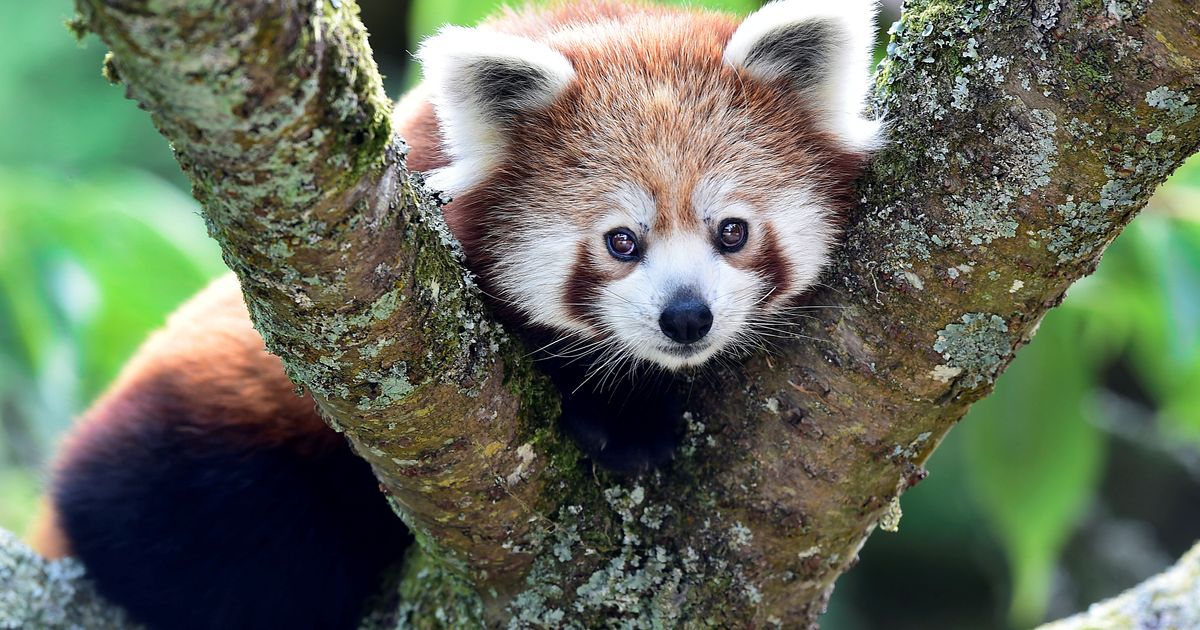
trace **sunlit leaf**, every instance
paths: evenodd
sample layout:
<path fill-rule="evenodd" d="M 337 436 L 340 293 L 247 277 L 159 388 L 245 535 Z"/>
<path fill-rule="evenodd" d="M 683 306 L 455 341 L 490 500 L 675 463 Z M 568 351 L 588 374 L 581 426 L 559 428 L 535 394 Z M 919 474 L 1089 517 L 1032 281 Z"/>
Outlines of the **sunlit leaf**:
<path fill-rule="evenodd" d="M 498 9 L 502 4 L 494 0 L 415 0 L 412 5 L 410 21 L 410 33 L 413 41 L 418 41 L 434 33 L 443 25 L 450 24 L 465 26 L 472 26 Z M 545 4 L 544 0 L 537 4 Z"/>
<path fill-rule="evenodd" d="M 763 5 L 757 0 L 659 0 L 659 3 L 692 7 L 700 7 L 728 12 L 742 15 L 747 14 Z"/>
<path fill-rule="evenodd" d="M 38 491 L 36 480 L 29 471 L 20 469 L 0 467 L 0 529 L 5 529 L 12 532 L 26 532 L 34 513 L 31 508 L 36 502 Z"/>
<path fill-rule="evenodd" d="M 1171 179 L 1171 185 L 1178 186 L 1186 186 L 1200 189 L 1200 153 L 1188 159 L 1173 175 Z M 1200 207 L 1193 207 L 1192 210 L 1196 212 L 1200 212 Z"/>

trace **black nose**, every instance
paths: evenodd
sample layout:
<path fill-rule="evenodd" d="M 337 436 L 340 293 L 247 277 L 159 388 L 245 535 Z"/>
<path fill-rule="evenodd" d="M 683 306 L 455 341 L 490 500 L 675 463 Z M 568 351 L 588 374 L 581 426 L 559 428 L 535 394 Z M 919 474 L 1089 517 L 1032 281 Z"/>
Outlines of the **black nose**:
<path fill-rule="evenodd" d="M 711 328 L 713 319 L 711 311 L 701 299 L 693 295 L 686 294 L 674 298 L 661 314 L 659 321 L 661 330 L 671 339 L 680 343 L 693 343 L 704 337 Z"/>

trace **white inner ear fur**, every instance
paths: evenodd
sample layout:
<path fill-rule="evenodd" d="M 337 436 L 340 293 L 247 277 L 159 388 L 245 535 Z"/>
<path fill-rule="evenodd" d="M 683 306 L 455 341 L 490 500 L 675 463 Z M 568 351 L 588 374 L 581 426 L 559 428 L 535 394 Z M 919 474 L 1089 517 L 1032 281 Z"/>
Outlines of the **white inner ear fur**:
<path fill-rule="evenodd" d="M 881 123 L 862 117 L 865 99 L 871 87 L 870 66 L 875 35 L 876 0 L 777 0 L 748 16 L 730 39 L 724 53 L 725 62 L 745 69 L 752 75 L 764 80 L 772 80 L 793 72 L 788 55 L 804 54 L 806 42 L 781 38 L 787 31 L 806 24 L 827 24 L 831 36 L 824 42 L 811 42 L 813 46 L 824 44 L 832 47 L 824 51 L 808 49 L 812 60 L 825 66 L 823 72 L 817 72 L 813 82 L 806 82 L 797 77 L 797 87 L 816 97 L 828 128 L 854 151 L 872 151 L 881 143 Z M 759 49 L 764 43 L 777 49 Z"/>
<path fill-rule="evenodd" d="M 547 45 L 522 37 L 475 28 L 447 26 L 422 43 L 417 54 L 452 164 L 431 173 L 427 181 L 434 188 L 456 195 L 468 189 L 493 168 L 506 142 L 505 126 L 512 114 L 548 106 L 574 80 L 575 72 L 567 57 Z"/>

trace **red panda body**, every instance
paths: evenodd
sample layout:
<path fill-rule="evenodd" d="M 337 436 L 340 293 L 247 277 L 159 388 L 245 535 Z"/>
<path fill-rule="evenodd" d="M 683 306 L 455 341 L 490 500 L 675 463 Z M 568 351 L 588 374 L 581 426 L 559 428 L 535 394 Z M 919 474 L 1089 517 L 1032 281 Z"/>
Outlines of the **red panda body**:
<path fill-rule="evenodd" d="M 542 364 L 563 394 L 563 427 L 595 461 L 618 470 L 637 472 L 669 461 L 681 407 L 675 385 L 679 372 L 754 345 L 759 326 L 777 326 L 825 268 L 854 179 L 877 138 L 878 124 L 860 118 L 874 10 L 872 0 L 847 0 L 835 10 L 815 0 L 789 0 L 769 5 L 744 21 L 720 14 L 606 1 L 572 3 L 548 10 L 505 13 L 476 29 L 445 29 L 420 49 L 427 80 L 397 106 L 396 127 L 411 146 L 408 165 L 450 196 L 444 215 L 498 314 L 532 342 L 547 348 Z M 349 628 L 387 567 L 398 562 L 412 538 L 387 506 L 367 466 L 317 416 L 310 398 L 299 395 L 251 326 L 235 280 L 221 279 L 178 311 L 139 351 L 118 380 L 73 429 L 57 461 L 40 547 L 46 554 L 79 556 L 102 592 L 152 628 Z"/>

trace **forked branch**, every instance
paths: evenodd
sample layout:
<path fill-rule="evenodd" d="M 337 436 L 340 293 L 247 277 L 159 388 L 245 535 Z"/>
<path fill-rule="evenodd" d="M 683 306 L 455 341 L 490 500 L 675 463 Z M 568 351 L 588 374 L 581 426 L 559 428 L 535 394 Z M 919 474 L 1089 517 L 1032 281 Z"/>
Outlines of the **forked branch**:
<path fill-rule="evenodd" d="M 981 397 L 1073 281 L 1093 270 L 1102 252 L 1166 176 L 1200 146 L 1200 7 L 1189 0 L 914 0 L 908 3 L 879 76 L 877 105 L 890 121 L 892 142 L 862 183 L 863 202 L 852 218 L 841 258 L 793 341 L 697 384 L 690 403 L 688 436 L 673 468 L 639 480 L 618 480 L 586 467 L 554 429 L 555 399 L 488 319 L 430 200 L 403 166 L 402 145 L 389 128 L 387 103 L 352 1 L 78 0 L 85 24 L 112 48 L 111 67 L 171 141 L 266 341 L 374 469 L 423 544 L 401 589 L 408 601 L 373 621 L 431 620 L 434 606 L 456 621 L 591 625 L 616 618 L 643 625 L 700 619 L 730 626 L 815 622 L 836 578 L 853 564 L 858 549 L 905 489 L 923 478 L 922 465 L 952 425 Z"/>

